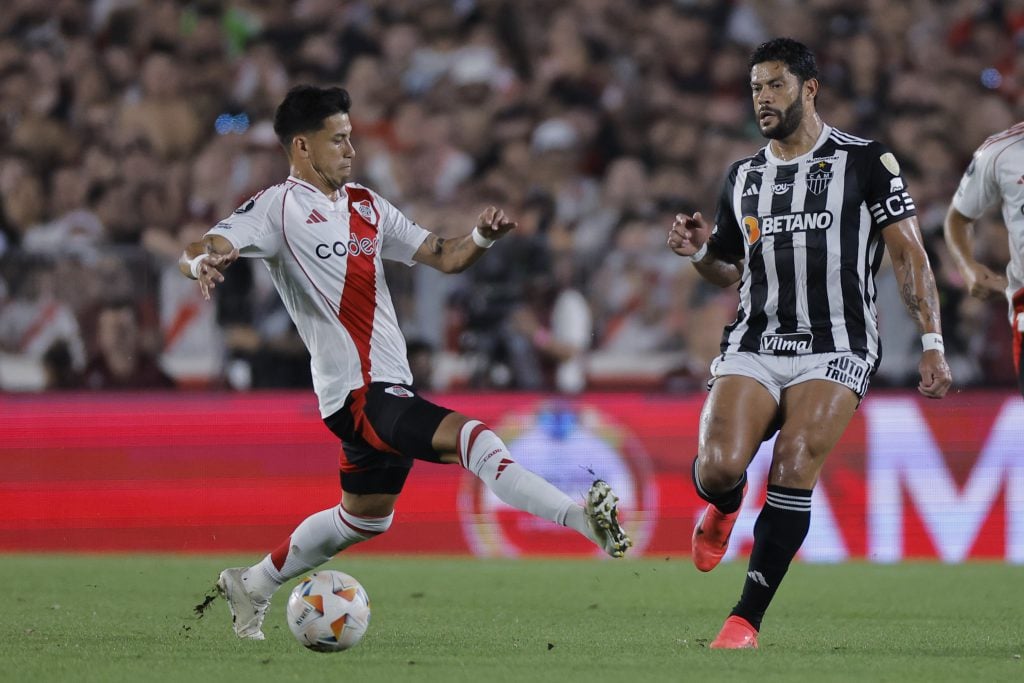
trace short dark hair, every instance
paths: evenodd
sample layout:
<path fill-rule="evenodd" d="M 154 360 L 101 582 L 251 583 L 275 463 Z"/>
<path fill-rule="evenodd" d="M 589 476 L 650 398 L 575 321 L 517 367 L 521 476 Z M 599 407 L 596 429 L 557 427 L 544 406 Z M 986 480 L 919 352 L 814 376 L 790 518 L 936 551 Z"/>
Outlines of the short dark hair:
<path fill-rule="evenodd" d="M 790 71 L 803 82 L 818 76 L 818 70 L 814 54 L 807 46 L 791 38 L 779 37 L 763 43 L 754 50 L 750 57 L 748 67 L 752 68 L 757 64 L 772 61 L 776 61 L 784 63 Z"/>
<path fill-rule="evenodd" d="M 338 113 L 348 113 L 351 105 L 350 95 L 345 89 L 338 87 L 322 88 L 310 85 L 300 85 L 292 88 L 278 107 L 274 117 L 274 131 L 282 145 L 288 148 L 296 135 L 321 130 L 324 126 L 325 119 Z"/>

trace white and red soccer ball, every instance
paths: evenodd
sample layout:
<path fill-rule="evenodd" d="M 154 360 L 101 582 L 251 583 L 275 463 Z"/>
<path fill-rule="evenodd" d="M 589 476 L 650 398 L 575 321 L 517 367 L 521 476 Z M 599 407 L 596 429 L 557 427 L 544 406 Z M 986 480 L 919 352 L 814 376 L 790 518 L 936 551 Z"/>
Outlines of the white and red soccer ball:
<path fill-rule="evenodd" d="M 354 577 L 340 571 L 324 570 L 311 574 L 293 589 L 287 604 L 288 625 L 298 641 L 307 648 L 319 652 L 338 652 L 352 648 L 360 642 L 369 626 L 370 618 L 370 603 L 366 591 Z"/>

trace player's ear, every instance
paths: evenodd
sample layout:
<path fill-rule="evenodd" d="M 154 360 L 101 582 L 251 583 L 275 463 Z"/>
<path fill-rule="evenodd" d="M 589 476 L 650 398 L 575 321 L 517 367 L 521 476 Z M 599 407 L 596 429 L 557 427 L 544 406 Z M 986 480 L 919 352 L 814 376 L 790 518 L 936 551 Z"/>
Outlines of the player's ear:
<path fill-rule="evenodd" d="M 812 101 L 815 100 L 819 89 L 819 82 L 817 78 L 811 78 L 804 81 L 804 91 L 809 96 Z"/>
<path fill-rule="evenodd" d="M 300 136 L 298 135 L 293 138 L 291 148 L 292 154 L 304 158 L 308 156 L 309 152 L 309 148 L 308 141 L 305 136 Z"/>

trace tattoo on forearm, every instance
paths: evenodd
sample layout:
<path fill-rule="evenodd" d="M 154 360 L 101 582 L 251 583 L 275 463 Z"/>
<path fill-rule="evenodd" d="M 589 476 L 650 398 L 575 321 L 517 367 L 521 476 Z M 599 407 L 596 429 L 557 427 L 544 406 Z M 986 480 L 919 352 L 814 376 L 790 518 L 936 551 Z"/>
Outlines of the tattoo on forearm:
<path fill-rule="evenodd" d="M 445 242 L 444 238 L 437 237 L 435 236 L 432 242 L 431 249 L 432 253 L 436 255 L 440 255 L 443 250 Z"/>
<path fill-rule="evenodd" d="M 914 284 L 913 279 L 908 277 L 904 282 L 902 292 L 904 303 L 909 313 L 915 318 L 919 318 L 921 309 L 921 298 L 917 297 L 914 291 Z"/>
<path fill-rule="evenodd" d="M 914 273 L 913 266 L 908 266 L 902 288 L 901 293 L 906 307 L 911 316 L 923 326 L 927 323 L 934 325 L 939 324 L 939 302 L 934 278 L 926 266 L 920 267 Z M 917 289 L 921 290 L 921 296 L 918 295 Z"/>

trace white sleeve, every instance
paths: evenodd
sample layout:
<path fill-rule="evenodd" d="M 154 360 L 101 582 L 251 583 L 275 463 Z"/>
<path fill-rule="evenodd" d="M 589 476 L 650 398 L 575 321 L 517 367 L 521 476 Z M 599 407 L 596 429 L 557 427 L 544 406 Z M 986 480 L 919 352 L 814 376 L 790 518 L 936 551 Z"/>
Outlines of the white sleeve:
<path fill-rule="evenodd" d="M 970 164 L 963 175 L 958 188 L 953 198 L 952 205 L 957 211 L 970 219 L 975 219 L 981 216 L 985 210 L 997 203 L 1000 198 L 1000 193 L 994 161 L 1003 146 L 990 144 L 982 147 L 976 151 Z"/>
<path fill-rule="evenodd" d="M 206 233 L 210 235 L 218 235 L 226 239 L 237 249 L 242 257 L 257 258 L 271 258 L 277 255 L 283 245 L 281 226 L 281 204 L 284 193 L 272 190 L 258 193 L 241 205 L 229 216 L 218 223 Z"/>
<path fill-rule="evenodd" d="M 414 264 L 413 256 L 430 233 L 419 225 L 409 219 L 390 203 L 371 190 L 374 201 L 380 212 L 381 256 L 386 259 L 400 262 L 410 266 Z"/>

